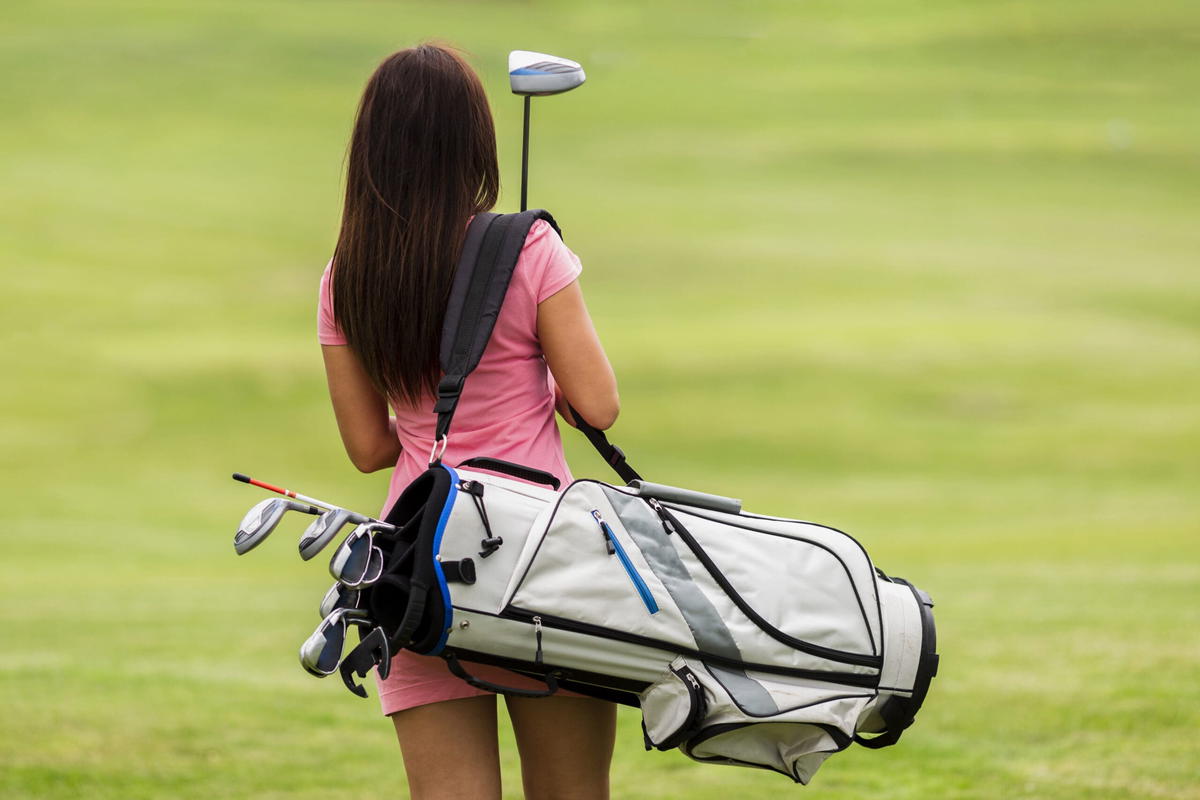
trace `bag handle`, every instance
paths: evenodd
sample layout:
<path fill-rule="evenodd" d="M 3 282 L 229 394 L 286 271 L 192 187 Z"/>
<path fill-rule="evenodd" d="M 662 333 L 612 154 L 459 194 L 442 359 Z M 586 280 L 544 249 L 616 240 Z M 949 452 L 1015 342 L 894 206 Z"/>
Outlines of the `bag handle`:
<path fill-rule="evenodd" d="M 410 644 L 413 636 L 420 624 L 425 610 L 428 587 L 421 581 L 415 581 L 410 585 L 408 599 L 404 615 L 396 630 L 390 637 L 390 645 L 396 649 L 403 649 Z M 388 575 L 384 575 L 381 582 L 391 582 L 400 585 L 397 579 Z"/>
<path fill-rule="evenodd" d="M 542 679 L 547 685 L 547 690 L 525 689 L 507 687 L 478 678 L 468 673 L 459 661 L 454 653 L 448 652 L 442 654 L 451 673 L 476 688 L 494 693 L 512 696 L 532 698 L 547 697 L 555 694 L 559 688 L 556 676 L 554 672 L 547 673 Z"/>
<path fill-rule="evenodd" d="M 740 514 L 742 507 L 739 499 L 705 493 L 677 487 L 648 482 L 639 479 L 630 482 L 630 486 L 641 497 L 650 498 L 732 514 Z"/>
<path fill-rule="evenodd" d="M 548 472 L 496 458 L 483 456 L 468 459 L 460 463 L 459 467 L 475 468 L 507 474 L 528 481 L 547 485 L 557 491 L 560 487 L 561 483 L 559 479 Z"/>
<path fill-rule="evenodd" d="M 896 702 L 897 698 L 890 698 L 880 707 L 879 712 L 885 723 L 885 730 L 877 736 L 868 738 L 856 733 L 852 739 L 858 744 L 869 749 L 881 749 L 895 744 L 900 738 L 905 729 L 913 723 L 914 719 L 913 715 L 906 714 L 900 703 Z"/>

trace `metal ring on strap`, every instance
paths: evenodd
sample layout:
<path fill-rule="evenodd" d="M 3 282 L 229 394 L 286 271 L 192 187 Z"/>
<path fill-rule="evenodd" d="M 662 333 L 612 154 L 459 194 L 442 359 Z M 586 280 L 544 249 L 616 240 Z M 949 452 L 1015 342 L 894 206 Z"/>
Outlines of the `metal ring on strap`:
<path fill-rule="evenodd" d="M 432 467 L 440 463 L 441 457 L 443 456 L 448 445 L 448 436 L 444 435 L 439 439 L 435 440 L 431 450 L 429 461 L 429 466 Z"/>

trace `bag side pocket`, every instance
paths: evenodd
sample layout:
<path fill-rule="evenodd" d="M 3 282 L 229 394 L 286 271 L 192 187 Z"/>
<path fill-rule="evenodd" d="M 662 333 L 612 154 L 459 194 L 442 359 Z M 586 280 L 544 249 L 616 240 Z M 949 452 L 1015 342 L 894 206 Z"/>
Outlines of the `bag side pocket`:
<path fill-rule="evenodd" d="M 694 733 L 703 722 L 707 712 L 708 702 L 698 677 L 681 656 L 672 661 L 666 673 L 640 695 L 644 733 L 648 744 L 659 750 L 669 750 L 677 747 Z"/>

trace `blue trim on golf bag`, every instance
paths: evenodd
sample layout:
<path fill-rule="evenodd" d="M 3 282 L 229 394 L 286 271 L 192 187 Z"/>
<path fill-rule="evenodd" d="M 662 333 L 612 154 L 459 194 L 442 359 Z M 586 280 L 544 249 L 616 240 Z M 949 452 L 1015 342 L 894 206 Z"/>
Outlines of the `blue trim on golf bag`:
<path fill-rule="evenodd" d="M 439 655 L 445 646 L 453 616 L 453 612 L 448 584 L 441 563 L 437 560 L 436 555 L 440 551 L 442 538 L 454 505 L 457 491 L 452 490 L 448 494 L 440 514 L 433 542 L 433 551 L 435 555 L 433 564 L 435 573 L 437 577 L 439 590 L 443 599 L 443 621 L 441 634 L 437 642 L 427 654 L 432 655 Z M 459 479 L 455 470 L 444 464 L 439 465 L 450 474 L 452 485 L 457 484 Z"/>

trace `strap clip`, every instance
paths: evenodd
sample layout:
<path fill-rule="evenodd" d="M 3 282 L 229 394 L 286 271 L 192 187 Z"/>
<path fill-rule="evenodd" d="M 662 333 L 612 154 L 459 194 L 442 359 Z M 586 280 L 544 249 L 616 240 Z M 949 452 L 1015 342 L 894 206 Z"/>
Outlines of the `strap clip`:
<path fill-rule="evenodd" d="M 626 461 L 626 457 L 624 452 L 619 446 L 610 444 L 611 449 L 612 451 L 608 459 L 609 466 L 615 466 Z"/>
<path fill-rule="evenodd" d="M 429 462 L 429 467 L 437 466 L 440 462 L 448 445 L 448 436 L 443 435 L 434 442 L 430 455 Z"/>

